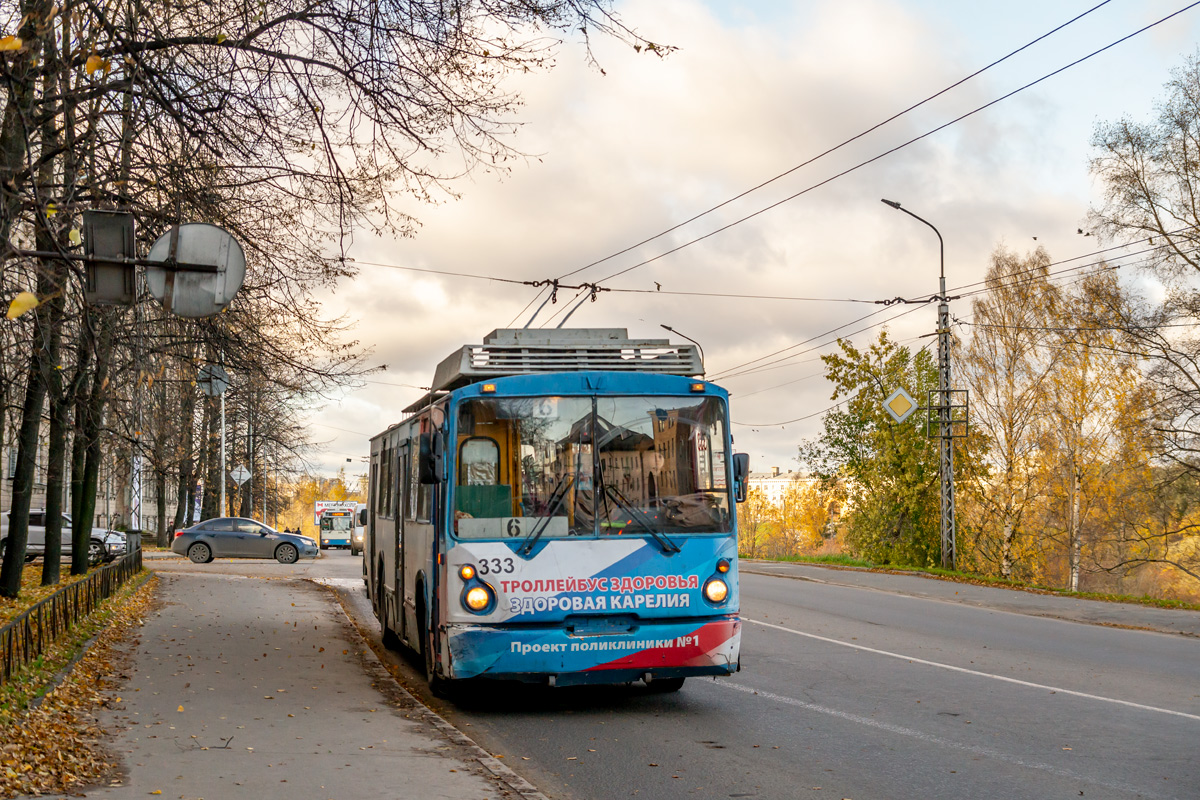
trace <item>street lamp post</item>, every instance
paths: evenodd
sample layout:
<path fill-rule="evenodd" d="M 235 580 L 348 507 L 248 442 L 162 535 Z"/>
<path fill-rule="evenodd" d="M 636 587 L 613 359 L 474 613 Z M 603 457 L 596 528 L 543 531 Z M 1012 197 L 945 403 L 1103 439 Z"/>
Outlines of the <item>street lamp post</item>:
<path fill-rule="evenodd" d="M 704 362 L 704 354 L 703 349 L 700 343 L 670 326 L 665 324 L 660 324 L 660 327 L 681 337 L 691 342 L 697 346 L 700 356 L 702 366 Z"/>
<path fill-rule="evenodd" d="M 955 568 L 956 556 L 955 502 L 954 497 L 954 463 L 951 394 L 950 331 L 949 312 L 944 269 L 944 240 L 935 226 L 902 206 L 899 202 L 883 199 L 883 203 L 916 219 L 932 229 L 939 239 L 940 267 L 939 299 L 937 323 L 939 383 L 936 409 L 939 429 L 940 516 L 942 568 L 951 570 Z"/>
<path fill-rule="evenodd" d="M 226 429 L 225 396 L 223 391 L 220 396 L 220 424 L 221 428 L 220 449 L 220 468 L 219 472 L 220 478 L 220 508 L 218 516 L 224 517 L 227 513 L 226 504 L 227 461 L 226 450 Z"/>

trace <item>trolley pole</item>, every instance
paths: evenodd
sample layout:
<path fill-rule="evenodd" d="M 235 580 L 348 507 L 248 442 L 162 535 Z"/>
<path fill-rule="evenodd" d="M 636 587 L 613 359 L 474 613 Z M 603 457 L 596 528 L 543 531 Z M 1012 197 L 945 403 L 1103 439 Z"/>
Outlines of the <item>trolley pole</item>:
<path fill-rule="evenodd" d="M 956 535 L 954 485 L 953 429 L 951 375 L 951 333 L 944 267 L 944 240 L 935 226 L 902 206 L 899 202 L 883 199 L 883 203 L 916 219 L 932 229 L 938 237 L 939 245 L 940 268 L 937 323 L 938 347 L 938 389 L 936 393 L 936 402 L 930 410 L 935 411 L 938 428 L 940 491 L 941 566 L 945 569 L 954 570 L 956 561 Z"/>

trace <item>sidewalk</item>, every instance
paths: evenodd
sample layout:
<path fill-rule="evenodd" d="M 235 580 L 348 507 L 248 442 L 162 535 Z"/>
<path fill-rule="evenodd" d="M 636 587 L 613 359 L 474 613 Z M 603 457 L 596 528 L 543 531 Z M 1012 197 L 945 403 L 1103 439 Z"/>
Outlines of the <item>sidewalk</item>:
<path fill-rule="evenodd" d="M 112 745 L 125 763 L 127 774 L 85 794 L 92 798 L 143 798 L 151 794 L 186 800 L 238 798 L 302 800 L 401 798 L 472 800 L 538 796 L 526 783 L 519 794 L 489 773 L 489 757 L 413 699 L 390 678 L 327 591 L 305 581 L 252 579 L 233 575 L 170 575 L 160 575 L 162 608 L 148 617 L 133 653 L 129 679 L 114 710 L 105 712 L 104 725 L 123 730 Z"/>

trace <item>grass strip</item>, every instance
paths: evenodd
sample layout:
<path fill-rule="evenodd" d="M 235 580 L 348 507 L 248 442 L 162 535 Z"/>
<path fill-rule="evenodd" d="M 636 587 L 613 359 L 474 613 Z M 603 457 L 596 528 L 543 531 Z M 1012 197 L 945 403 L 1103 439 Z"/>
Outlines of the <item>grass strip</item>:
<path fill-rule="evenodd" d="M 50 647 L 41 658 L 27 666 L 0 690 L 0 798 L 11 798 L 24 794 L 77 793 L 83 787 L 97 783 L 112 771 L 116 764 L 104 744 L 107 733 L 97 725 L 96 711 L 122 701 L 107 694 L 123 678 L 122 667 L 128 656 L 120 645 L 138 629 L 153 600 L 156 581 L 150 571 L 143 571 L 102 604 L 100 608 Z"/>
<path fill-rule="evenodd" d="M 28 609 L 60 589 L 84 579 L 98 566 L 90 569 L 87 574 L 76 576 L 70 575 L 70 567 L 66 565 L 59 583 L 47 586 L 41 586 L 42 564 L 25 564 L 22 571 L 20 587 L 16 598 L 0 597 L 0 628 Z"/>
<path fill-rule="evenodd" d="M 807 563 L 835 568 L 846 568 L 893 574 L 910 574 L 933 579 L 1049 595 L 1117 603 L 1127 603 L 1151 607 L 1200 611 L 1200 604 L 1183 601 L 1146 596 L 1072 591 L 1009 579 L 935 568 L 927 568 L 902 565 L 881 565 L 840 554 L 825 554 L 813 556 L 794 555 L 771 558 L 756 558 L 755 561 L 798 563 Z"/>

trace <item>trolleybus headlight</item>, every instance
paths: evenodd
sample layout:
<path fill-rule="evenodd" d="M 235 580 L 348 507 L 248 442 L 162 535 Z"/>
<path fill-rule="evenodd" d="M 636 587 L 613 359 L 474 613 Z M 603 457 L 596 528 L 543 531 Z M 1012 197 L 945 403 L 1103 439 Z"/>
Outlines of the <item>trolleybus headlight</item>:
<path fill-rule="evenodd" d="M 476 612 L 481 612 L 488 608 L 492 601 L 491 593 L 487 589 L 482 586 L 476 586 L 469 589 L 465 594 L 463 600 L 465 606 L 470 610 Z"/>
<path fill-rule="evenodd" d="M 460 567 L 459 574 L 464 581 L 468 581 L 475 577 L 476 571 L 474 567 L 468 563 Z"/>
<path fill-rule="evenodd" d="M 723 603 L 726 599 L 728 595 L 728 586 L 721 578 L 712 578 L 704 585 L 704 595 L 709 602 L 716 604 Z"/>

